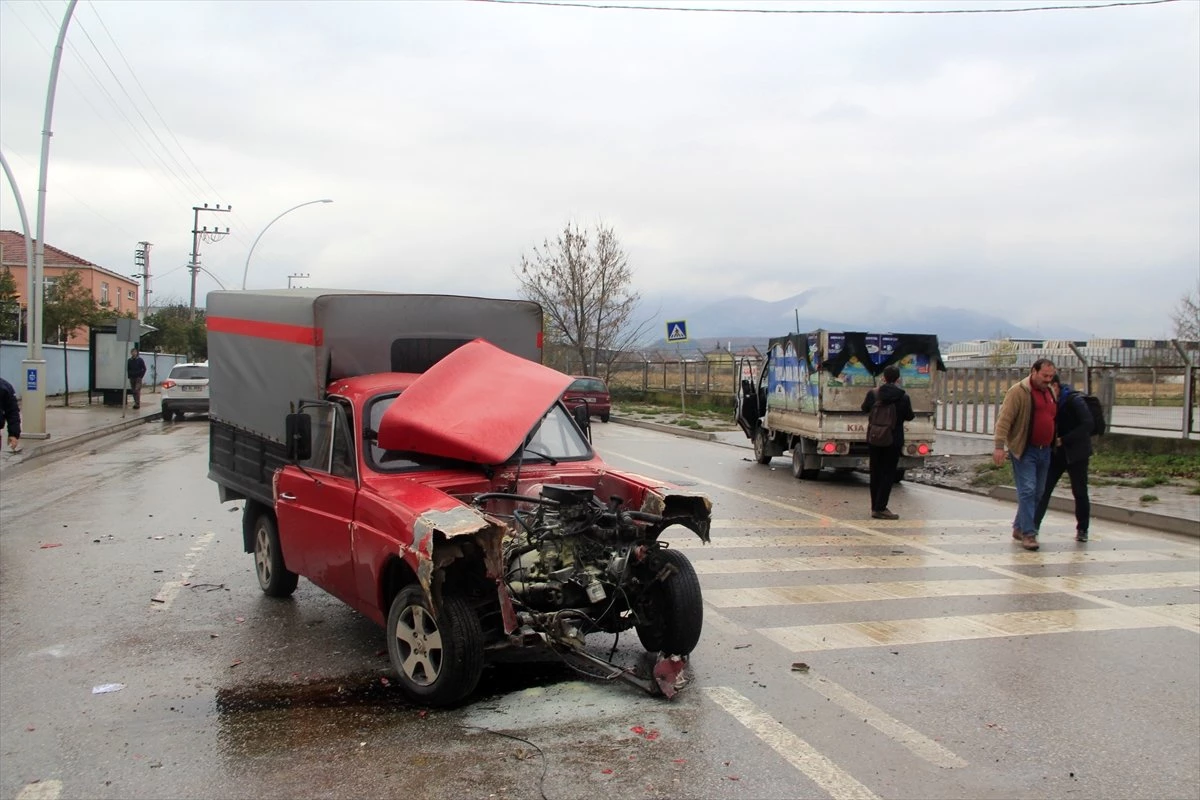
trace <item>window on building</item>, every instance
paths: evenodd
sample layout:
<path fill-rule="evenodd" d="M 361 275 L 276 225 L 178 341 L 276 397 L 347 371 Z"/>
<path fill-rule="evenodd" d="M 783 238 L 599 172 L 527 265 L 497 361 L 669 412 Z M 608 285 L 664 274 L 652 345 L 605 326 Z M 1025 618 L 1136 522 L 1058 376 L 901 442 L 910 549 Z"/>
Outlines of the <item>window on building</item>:
<path fill-rule="evenodd" d="M 131 289 L 127 291 L 127 299 L 132 301 L 136 300 L 136 290 Z"/>
<path fill-rule="evenodd" d="M 110 304 L 109 291 L 109 284 L 106 282 L 101 282 L 100 303 L 101 305 L 106 306 Z"/>

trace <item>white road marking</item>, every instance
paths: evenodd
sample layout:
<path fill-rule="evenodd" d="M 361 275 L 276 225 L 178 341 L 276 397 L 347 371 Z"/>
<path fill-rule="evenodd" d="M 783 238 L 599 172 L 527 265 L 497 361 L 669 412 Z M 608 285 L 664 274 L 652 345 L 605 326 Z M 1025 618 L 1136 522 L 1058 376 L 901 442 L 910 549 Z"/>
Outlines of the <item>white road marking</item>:
<path fill-rule="evenodd" d="M 169 608 L 181 589 L 190 579 L 194 572 L 196 563 L 216 535 L 213 531 L 200 536 L 184 557 L 185 563 L 180 572 L 178 580 L 169 581 L 164 583 L 151 602 L 151 608 L 164 609 Z"/>
<path fill-rule="evenodd" d="M 1146 617 L 1137 608 L 1093 608 L 1067 610 L 1010 612 L 946 617 L 888 620 L 756 629 L 759 633 L 793 652 L 823 651 L 852 648 L 888 646 L 1059 633 L 1148 628 Z M 1181 618 L 1178 627 L 1190 627 Z M 1162 615 L 1164 619 L 1162 626 L 1173 624 Z"/>
<path fill-rule="evenodd" d="M 609 454 L 647 467 L 663 475 L 676 475 L 698 486 L 709 486 L 752 501 L 765 508 L 778 508 L 811 520 L 820 520 L 839 525 L 843 529 L 876 536 L 881 541 L 897 547 L 904 546 L 956 566 L 982 568 L 1001 576 L 1023 580 L 1027 575 L 1005 568 L 1012 563 L 1035 565 L 1047 563 L 1047 557 L 1054 563 L 1062 563 L 1061 556 L 1075 556 L 1070 563 L 1086 563 L 1087 550 L 1074 553 L 1017 553 L 1022 560 L 998 561 L 994 557 L 965 555 L 946 551 L 904 535 L 889 533 L 868 523 L 873 521 L 842 520 L 810 511 L 799 506 L 698 477 L 693 474 L 607 450 Z M 1141 608 L 1064 586 L 1061 593 L 1113 609 L 1124 610 L 1142 617 L 1146 627 L 1156 627 L 1165 624 L 1188 630 L 1196 630 L 1189 620 L 1180 619 L 1178 611 L 1164 614 L 1151 607 Z M 1171 545 L 1175 552 L 1159 552 L 1155 556 L 1183 560 L 1194 559 L 1195 543 L 1184 544 L 1172 541 Z M 701 566 L 709 561 L 694 562 L 698 573 L 702 573 Z M 1138 538 L 1142 541 L 1157 541 L 1146 536 Z M 748 570 L 735 569 L 730 571 L 743 572 Z"/>
<path fill-rule="evenodd" d="M 744 696 L 728 687 L 706 687 L 703 692 L 798 770 L 823 789 L 835 800 L 878 800 L 878 796 L 805 741 L 794 734 L 781 723 L 760 709 Z"/>
<path fill-rule="evenodd" d="M 55 779 L 50 779 L 33 783 L 26 784 L 15 796 L 15 800 L 56 800 L 60 797 L 63 786 L 62 781 Z"/>
<path fill-rule="evenodd" d="M 923 554 L 790 557 L 763 559 L 692 559 L 698 574 L 730 574 L 754 572 L 776 572 L 851 569 L 961 567 L 963 558 L 969 559 L 974 567 L 1002 566 L 1016 566 L 1036 564 L 1077 564 L 1177 560 L 1181 556 L 1165 551 L 1121 551 L 1106 550 L 1089 552 L 1033 552 L 989 553 L 960 556 L 956 554 Z"/>
<path fill-rule="evenodd" d="M 792 672 L 791 675 L 809 688 L 850 711 L 857 717 L 863 718 L 865 722 L 920 757 L 943 769 L 967 767 L 967 762 L 934 740 L 922 734 L 836 683 L 824 677 L 818 677 L 810 673 Z"/>
<path fill-rule="evenodd" d="M 742 588 L 704 590 L 704 600 L 718 608 L 739 608 L 763 606 L 779 606 L 960 596 L 982 596 L 1055 593 L 1069 587 L 1075 590 L 1089 592 L 1144 589 L 1200 587 L 1200 574 L 1188 571 L 1121 575 L 1098 575 L 1016 579 L 1004 578 L 965 580 L 929 580 Z"/>

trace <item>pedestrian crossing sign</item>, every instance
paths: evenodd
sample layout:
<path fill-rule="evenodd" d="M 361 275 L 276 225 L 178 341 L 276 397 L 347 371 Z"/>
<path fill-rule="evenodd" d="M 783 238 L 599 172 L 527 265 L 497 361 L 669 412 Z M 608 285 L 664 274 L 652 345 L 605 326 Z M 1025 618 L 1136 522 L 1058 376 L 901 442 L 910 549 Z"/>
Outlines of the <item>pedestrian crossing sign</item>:
<path fill-rule="evenodd" d="M 684 320 L 670 321 L 666 322 L 667 334 L 667 342 L 688 342 L 688 337 L 686 328 L 687 324 L 685 319 Z"/>

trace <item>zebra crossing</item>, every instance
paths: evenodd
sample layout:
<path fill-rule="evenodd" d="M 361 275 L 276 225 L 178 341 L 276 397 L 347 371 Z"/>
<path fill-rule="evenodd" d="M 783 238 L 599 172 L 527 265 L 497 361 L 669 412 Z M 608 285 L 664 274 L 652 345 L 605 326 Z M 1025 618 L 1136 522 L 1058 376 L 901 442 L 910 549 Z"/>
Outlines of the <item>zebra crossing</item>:
<path fill-rule="evenodd" d="M 780 625 L 767 622 L 753 630 L 793 653 L 1006 637 L 1159 627 L 1174 627 L 1200 634 L 1200 542 L 1145 534 L 1115 525 L 1097 525 L 1087 547 L 1066 546 L 1071 530 L 1048 528 L 1044 537 L 1048 543 L 1063 542 L 1063 548 L 1029 552 L 1013 548 L 1007 534 L 1008 519 L 873 521 L 802 517 L 792 520 L 779 518 L 714 520 L 711 544 L 682 540 L 672 544 L 687 553 L 702 581 L 706 606 L 727 614 L 749 609 L 775 609 L 769 620 L 794 617 L 798 624 Z M 884 601 L 979 598 L 1003 601 L 1004 597 L 1066 595 L 1069 608 L 1005 610 L 911 618 L 862 618 L 864 605 L 881 611 L 895 606 Z M 806 609 L 817 606 L 844 608 L 845 620 L 805 622 Z M 1174 591 L 1173 602 L 1139 602 L 1161 591 Z M 1184 603 L 1178 593 L 1189 589 L 1193 599 Z"/>

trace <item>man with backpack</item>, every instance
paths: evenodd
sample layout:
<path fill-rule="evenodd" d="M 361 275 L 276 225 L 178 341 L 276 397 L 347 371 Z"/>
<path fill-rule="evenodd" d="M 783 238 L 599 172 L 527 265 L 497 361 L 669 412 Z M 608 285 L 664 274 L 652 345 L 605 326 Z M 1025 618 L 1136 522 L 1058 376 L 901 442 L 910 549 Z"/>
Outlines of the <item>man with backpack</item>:
<path fill-rule="evenodd" d="M 915 416 L 909 395 L 897 385 L 901 372 L 896 365 L 888 365 L 883 371 L 884 384 L 868 392 L 861 406 L 862 410 L 868 413 L 868 434 L 871 506 L 871 517 L 877 519 L 899 520 L 899 516 L 887 507 L 904 441 L 904 422 L 913 420 Z"/>
<path fill-rule="evenodd" d="M 1034 519 L 1034 529 L 1038 530 L 1048 508 L 1052 492 L 1064 471 L 1068 473 L 1075 506 L 1076 528 L 1076 542 L 1087 542 L 1090 517 L 1090 505 L 1087 479 L 1090 455 L 1093 451 L 1091 439 L 1095 425 L 1092 413 L 1082 395 L 1069 384 L 1061 383 L 1056 374 L 1051 382 L 1052 388 L 1057 388 L 1059 393 L 1055 422 L 1055 438 L 1045 488 L 1038 504 Z"/>

